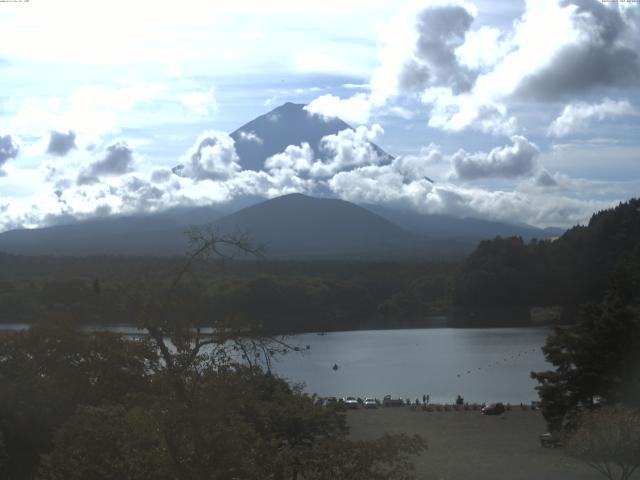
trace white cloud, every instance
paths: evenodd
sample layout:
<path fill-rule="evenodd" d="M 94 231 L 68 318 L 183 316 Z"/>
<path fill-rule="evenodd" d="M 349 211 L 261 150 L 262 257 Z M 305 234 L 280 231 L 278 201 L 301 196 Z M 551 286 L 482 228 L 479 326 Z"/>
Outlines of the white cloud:
<path fill-rule="evenodd" d="M 328 154 L 329 160 L 325 161 L 318 160 L 311 166 L 310 173 L 312 177 L 329 177 L 337 172 L 363 165 L 377 165 L 385 160 L 378 152 L 371 142 L 384 132 L 380 124 L 375 124 L 370 128 L 361 125 L 354 130 L 349 129 L 340 131 L 336 134 L 323 137 L 320 143 L 320 148 Z"/>
<path fill-rule="evenodd" d="M 255 132 L 251 131 L 249 132 L 241 131 L 239 134 L 240 140 L 248 141 L 250 142 L 254 142 L 258 144 L 262 144 L 263 143 L 263 139 L 256 135 Z"/>
<path fill-rule="evenodd" d="M 215 180 L 224 180 L 229 178 L 241 169 L 238 163 L 239 159 L 235 149 L 235 142 L 227 133 L 211 130 L 207 130 L 199 136 L 194 145 L 183 157 L 181 166 L 175 170 L 182 176 L 188 177 L 197 181 L 206 179 Z"/>
<path fill-rule="evenodd" d="M 565 106 L 560 116 L 555 119 L 549 127 L 548 134 L 555 137 L 562 137 L 583 129 L 593 120 L 601 121 L 605 119 L 634 113 L 634 110 L 628 100 L 623 100 L 617 101 L 606 98 L 601 103 L 595 104 L 589 104 L 582 102 L 575 103 Z"/>
<path fill-rule="evenodd" d="M 470 154 L 461 149 L 451 157 L 454 177 L 461 180 L 472 180 L 484 178 L 516 178 L 531 174 L 537 167 L 536 160 L 540 152 L 538 148 L 524 137 L 520 136 L 511 137 L 512 145 L 493 149 L 488 154 L 480 153 Z"/>
<path fill-rule="evenodd" d="M 265 160 L 265 168 L 272 173 L 277 170 L 282 171 L 282 170 L 294 172 L 296 175 L 300 172 L 308 172 L 312 167 L 314 159 L 314 152 L 306 142 L 299 146 L 295 145 L 289 145 L 284 151 Z"/>
<path fill-rule="evenodd" d="M 475 71 L 488 69 L 494 66 L 500 59 L 504 58 L 510 47 L 509 43 L 504 41 L 502 32 L 499 29 L 483 25 L 480 29 L 467 32 L 464 43 L 455 49 L 455 54 L 459 63 L 463 66 Z"/>
<path fill-rule="evenodd" d="M 348 98 L 344 99 L 331 94 L 326 94 L 319 97 L 310 102 L 304 109 L 313 114 L 318 114 L 327 117 L 338 117 L 349 123 L 360 124 L 366 123 L 371 115 L 371 111 L 373 107 L 367 94 L 359 93 Z"/>
<path fill-rule="evenodd" d="M 100 141 L 101 137 L 108 133 L 117 133 L 122 129 L 134 109 L 157 99 L 167 90 L 162 84 L 134 83 L 115 87 L 100 85 L 87 85 L 77 88 L 65 97 L 54 96 L 44 97 L 33 97 L 9 100 L 17 112 L 9 124 L 10 129 L 20 135 L 36 137 L 49 136 L 51 131 L 73 131 L 77 134 L 76 143 L 83 147 Z"/>
<path fill-rule="evenodd" d="M 362 127 L 355 131 L 346 131 L 325 138 L 331 154 L 323 161 L 315 160 L 310 145 L 291 146 L 266 161 L 267 171 L 239 170 L 232 138 L 219 132 L 209 131 L 203 133 L 183 158 L 182 176 L 173 175 L 169 169 L 156 168 L 149 175 L 132 169 L 142 164 L 130 162 L 131 154 L 124 147 L 105 152 L 104 158 L 94 161 L 78 173 L 96 177 L 99 181 L 71 183 L 73 168 L 58 170 L 54 164 L 40 170 L 42 176 L 49 175 L 53 186 L 41 193 L 18 200 L 0 199 L 4 211 L 0 218 L 0 230 L 21 226 L 43 225 L 62 217 L 86 218 L 100 214 L 129 214 L 158 211 L 177 205 L 198 205 L 225 202 L 233 198 L 248 195 L 271 197 L 294 192 L 319 194 L 328 192 L 349 201 L 401 205 L 425 213 L 438 213 L 489 218 L 506 221 L 522 221 L 539 225 L 566 226 L 586 220 L 590 213 L 611 203 L 604 200 L 583 200 L 560 195 L 562 189 L 551 186 L 549 179 L 560 181 L 559 177 L 537 167 L 537 148 L 522 137 L 514 137 L 512 145 L 495 149 L 487 154 L 464 154 L 465 163 L 455 164 L 456 155 L 444 155 L 437 145 L 428 145 L 418 155 L 399 157 L 382 164 L 374 151 L 364 146 L 380 132 L 378 127 L 368 129 Z M 522 185 L 511 191 L 491 191 L 481 188 L 455 185 L 446 171 L 453 163 L 465 177 L 530 175 Z M 72 158 L 83 156 L 78 151 Z"/>
<path fill-rule="evenodd" d="M 423 213 L 455 215 L 461 217 L 477 217 L 509 222 L 523 222 L 540 226 L 557 226 L 566 227 L 585 222 L 594 211 L 611 206 L 614 202 L 597 200 L 583 200 L 537 190 L 531 192 L 515 190 L 511 191 L 492 191 L 480 188 L 474 188 L 445 183 L 432 184 L 426 180 L 406 180 L 389 166 L 365 167 L 348 172 L 342 172 L 334 176 L 329 183 L 332 191 L 345 200 L 364 203 L 389 203 L 411 208 Z"/>
<path fill-rule="evenodd" d="M 208 91 L 193 91 L 179 94 L 179 98 L 182 103 L 189 112 L 198 116 L 206 117 L 217 110 L 217 106 L 213 89 L 209 89 Z"/>

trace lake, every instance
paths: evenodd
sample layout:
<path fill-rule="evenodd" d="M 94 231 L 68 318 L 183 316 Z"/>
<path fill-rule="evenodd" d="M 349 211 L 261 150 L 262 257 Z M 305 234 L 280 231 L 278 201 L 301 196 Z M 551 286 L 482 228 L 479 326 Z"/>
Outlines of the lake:
<path fill-rule="evenodd" d="M 333 332 L 324 334 L 304 334 L 291 336 L 288 342 L 300 347 L 303 352 L 294 352 L 275 358 L 273 370 L 291 382 L 305 382 L 305 391 L 323 396 L 337 396 L 376 397 L 380 399 L 386 394 L 414 400 L 428 394 L 432 402 L 452 403 L 459 393 L 467 401 L 476 403 L 499 401 L 519 404 L 537 400 L 536 383 L 530 378 L 529 372 L 550 369 L 543 356 L 541 348 L 550 329 L 546 327 L 534 328 L 513 328 L 467 329 L 445 328 Z M 138 332 L 135 328 L 126 326 L 96 328 L 130 335 Z M 28 328 L 24 324 L 4 325 L 0 329 L 13 329 Z"/>
<path fill-rule="evenodd" d="M 311 350 L 279 357 L 274 364 L 275 371 L 292 382 L 306 382 L 305 391 L 323 396 L 382 397 L 387 394 L 413 399 L 429 394 L 432 402 L 453 402 L 459 393 L 466 401 L 479 403 L 497 401 L 515 403 L 537 401 L 536 384 L 529 376 L 529 372 L 550 369 L 540 349 L 550 331 L 546 328 L 516 328 L 470 329 L 435 328 L 427 329 L 361 331 L 297 335 L 290 340 L 303 349 L 309 344 Z M 334 364 L 339 368 L 333 371 Z"/>

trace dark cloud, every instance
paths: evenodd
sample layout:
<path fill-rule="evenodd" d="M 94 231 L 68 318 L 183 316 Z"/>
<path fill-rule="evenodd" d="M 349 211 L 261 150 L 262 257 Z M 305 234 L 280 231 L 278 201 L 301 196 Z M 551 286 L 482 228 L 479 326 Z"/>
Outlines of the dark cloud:
<path fill-rule="evenodd" d="M 637 86 L 640 81 L 640 60 L 638 49 L 640 38 L 637 33 L 640 26 L 640 15 L 631 8 L 621 9 L 608 7 L 598 0 L 564 0 L 563 5 L 574 5 L 576 9 L 573 15 L 574 27 L 581 33 L 579 42 L 568 45 L 560 49 L 549 64 L 542 70 L 525 78 L 521 83 L 517 91 L 518 95 L 546 100 L 553 100 L 563 97 L 579 96 L 593 90 L 611 87 L 622 87 Z"/>
<path fill-rule="evenodd" d="M 4 175 L 2 170 L 2 166 L 9 160 L 17 157 L 19 151 L 19 147 L 11 135 L 0 135 L 0 176 Z"/>
<path fill-rule="evenodd" d="M 80 185 L 95 183 L 103 176 L 115 176 L 122 175 L 132 170 L 133 156 L 132 150 L 124 143 L 119 142 L 107 147 L 106 154 L 103 159 L 94 162 L 88 166 L 85 170 L 81 171 L 77 179 L 77 184 Z"/>
<path fill-rule="evenodd" d="M 151 174 L 151 181 L 154 183 L 165 183 L 171 179 L 172 173 L 177 173 L 173 170 L 177 167 L 174 167 L 174 169 L 155 169 Z"/>
<path fill-rule="evenodd" d="M 58 156 L 65 156 L 68 152 L 76 147 L 75 143 L 76 135 L 74 131 L 69 131 L 66 133 L 52 131 L 50 135 L 50 141 L 47 149 L 47 153 Z"/>
<path fill-rule="evenodd" d="M 535 185 L 542 187 L 554 187 L 558 185 L 557 181 L 545 170 L 543 170 L 538 175 L 535 180 Z"/>
<path fill-rule="evenodd" d="M 474 18 L 463 6 L 438 6 L 425 8 L 418 16 L 416 27 L 419 36 L 415 48 L 414 57 L 407 61 L 400 72 L 399 83 L 401 90 L 419 92 L 430 86 L 444 86 L 451 87 L 454 93 L 469 91 L 475 80 L 475 75 L 469 70 L 459 64 L 455 52 L 456 48 L 462 45 Z"/>
<path fill-rule="evenodd" d="M 451 162 L 455 177 L 462 180 L 470 180 L 493 177 L 498 178 L 514 178 L 530 174 L 534 171 L 537 164 L 536 159 L 539 154 L 538 148 L 524 137 L 520 136 L 511 137 L 512 145 L 494 149 L 487 154 L 470 154 L 462 149 L 451 157 Z"/>

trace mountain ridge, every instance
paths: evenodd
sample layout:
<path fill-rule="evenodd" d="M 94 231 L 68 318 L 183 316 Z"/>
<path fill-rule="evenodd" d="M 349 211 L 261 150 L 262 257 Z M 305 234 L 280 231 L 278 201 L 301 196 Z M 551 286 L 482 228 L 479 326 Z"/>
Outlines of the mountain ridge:
<path fill-rule="evenodd" d="M 290 145 L 300 145 L 304 142 L 309 144 L 314 153 L 315 158 L 326 160 L 326 154 L 320 144 L 323 137 L 330 135 L 334 135 L 343 130 L 353 130 L 352 126 L 338 118 L 326 118 L 316 114 L 312 114 L 304 110 L 305 104 L 299 104 L 288 102 L 246 123 L 231 133 L 242 168 L 257 171 L 262 170 L 266 159 L 285 150 Z M 394 158 L 373 142 L 369 142 L 384 161 L 390 161 Z"/>

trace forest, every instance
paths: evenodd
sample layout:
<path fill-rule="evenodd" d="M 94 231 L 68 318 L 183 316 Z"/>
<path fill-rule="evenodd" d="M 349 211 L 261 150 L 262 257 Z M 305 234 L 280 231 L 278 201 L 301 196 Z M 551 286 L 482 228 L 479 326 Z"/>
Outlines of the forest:
<path fill-rule="evenodd" d="M 452 304 L 459 309 L 481 312 L 499 306 L 505 309 L 530 309 L 534 307 L 560 307 L 561 320 L 565 323 L 574 323 L 578 306 L 588 302 L 598 302 L 602 300 L 610 284 L 619 285 L 623 296 L 636 299 L 640 288 L 640 199 L 633 199 L 614 208 L 594 214 L 587 225 L 573 227 L 556 240 L 523 242 L 521 238 L 498 238 L 481 242 L 476 249 L 464 262 L 455 276 L 452 292 Z"/>
<path fill-rule="evenodd" d="M 308 261 L 291 262 L 254 259 L 231 262 L 221 265 L 198 265 L 195 270 L 205 292 L 198 301 L 204 317 L 223 317 L 231 315 L 254 318 L 259 314 L 261 321 L 274 332 L 295 332 L 411 326 L 426 326 L 445 313 L 450 303 L 452 281 L 456 265 L 450 263 L 422 262 Z M 37 323 L 54 314 L 69 314 L 86 325 L 136 324 L 135 311 L 140 295 L 176 271 L 182 259 L 130 257 L 31 257 L 0 254 L 0 323 Z"/>

